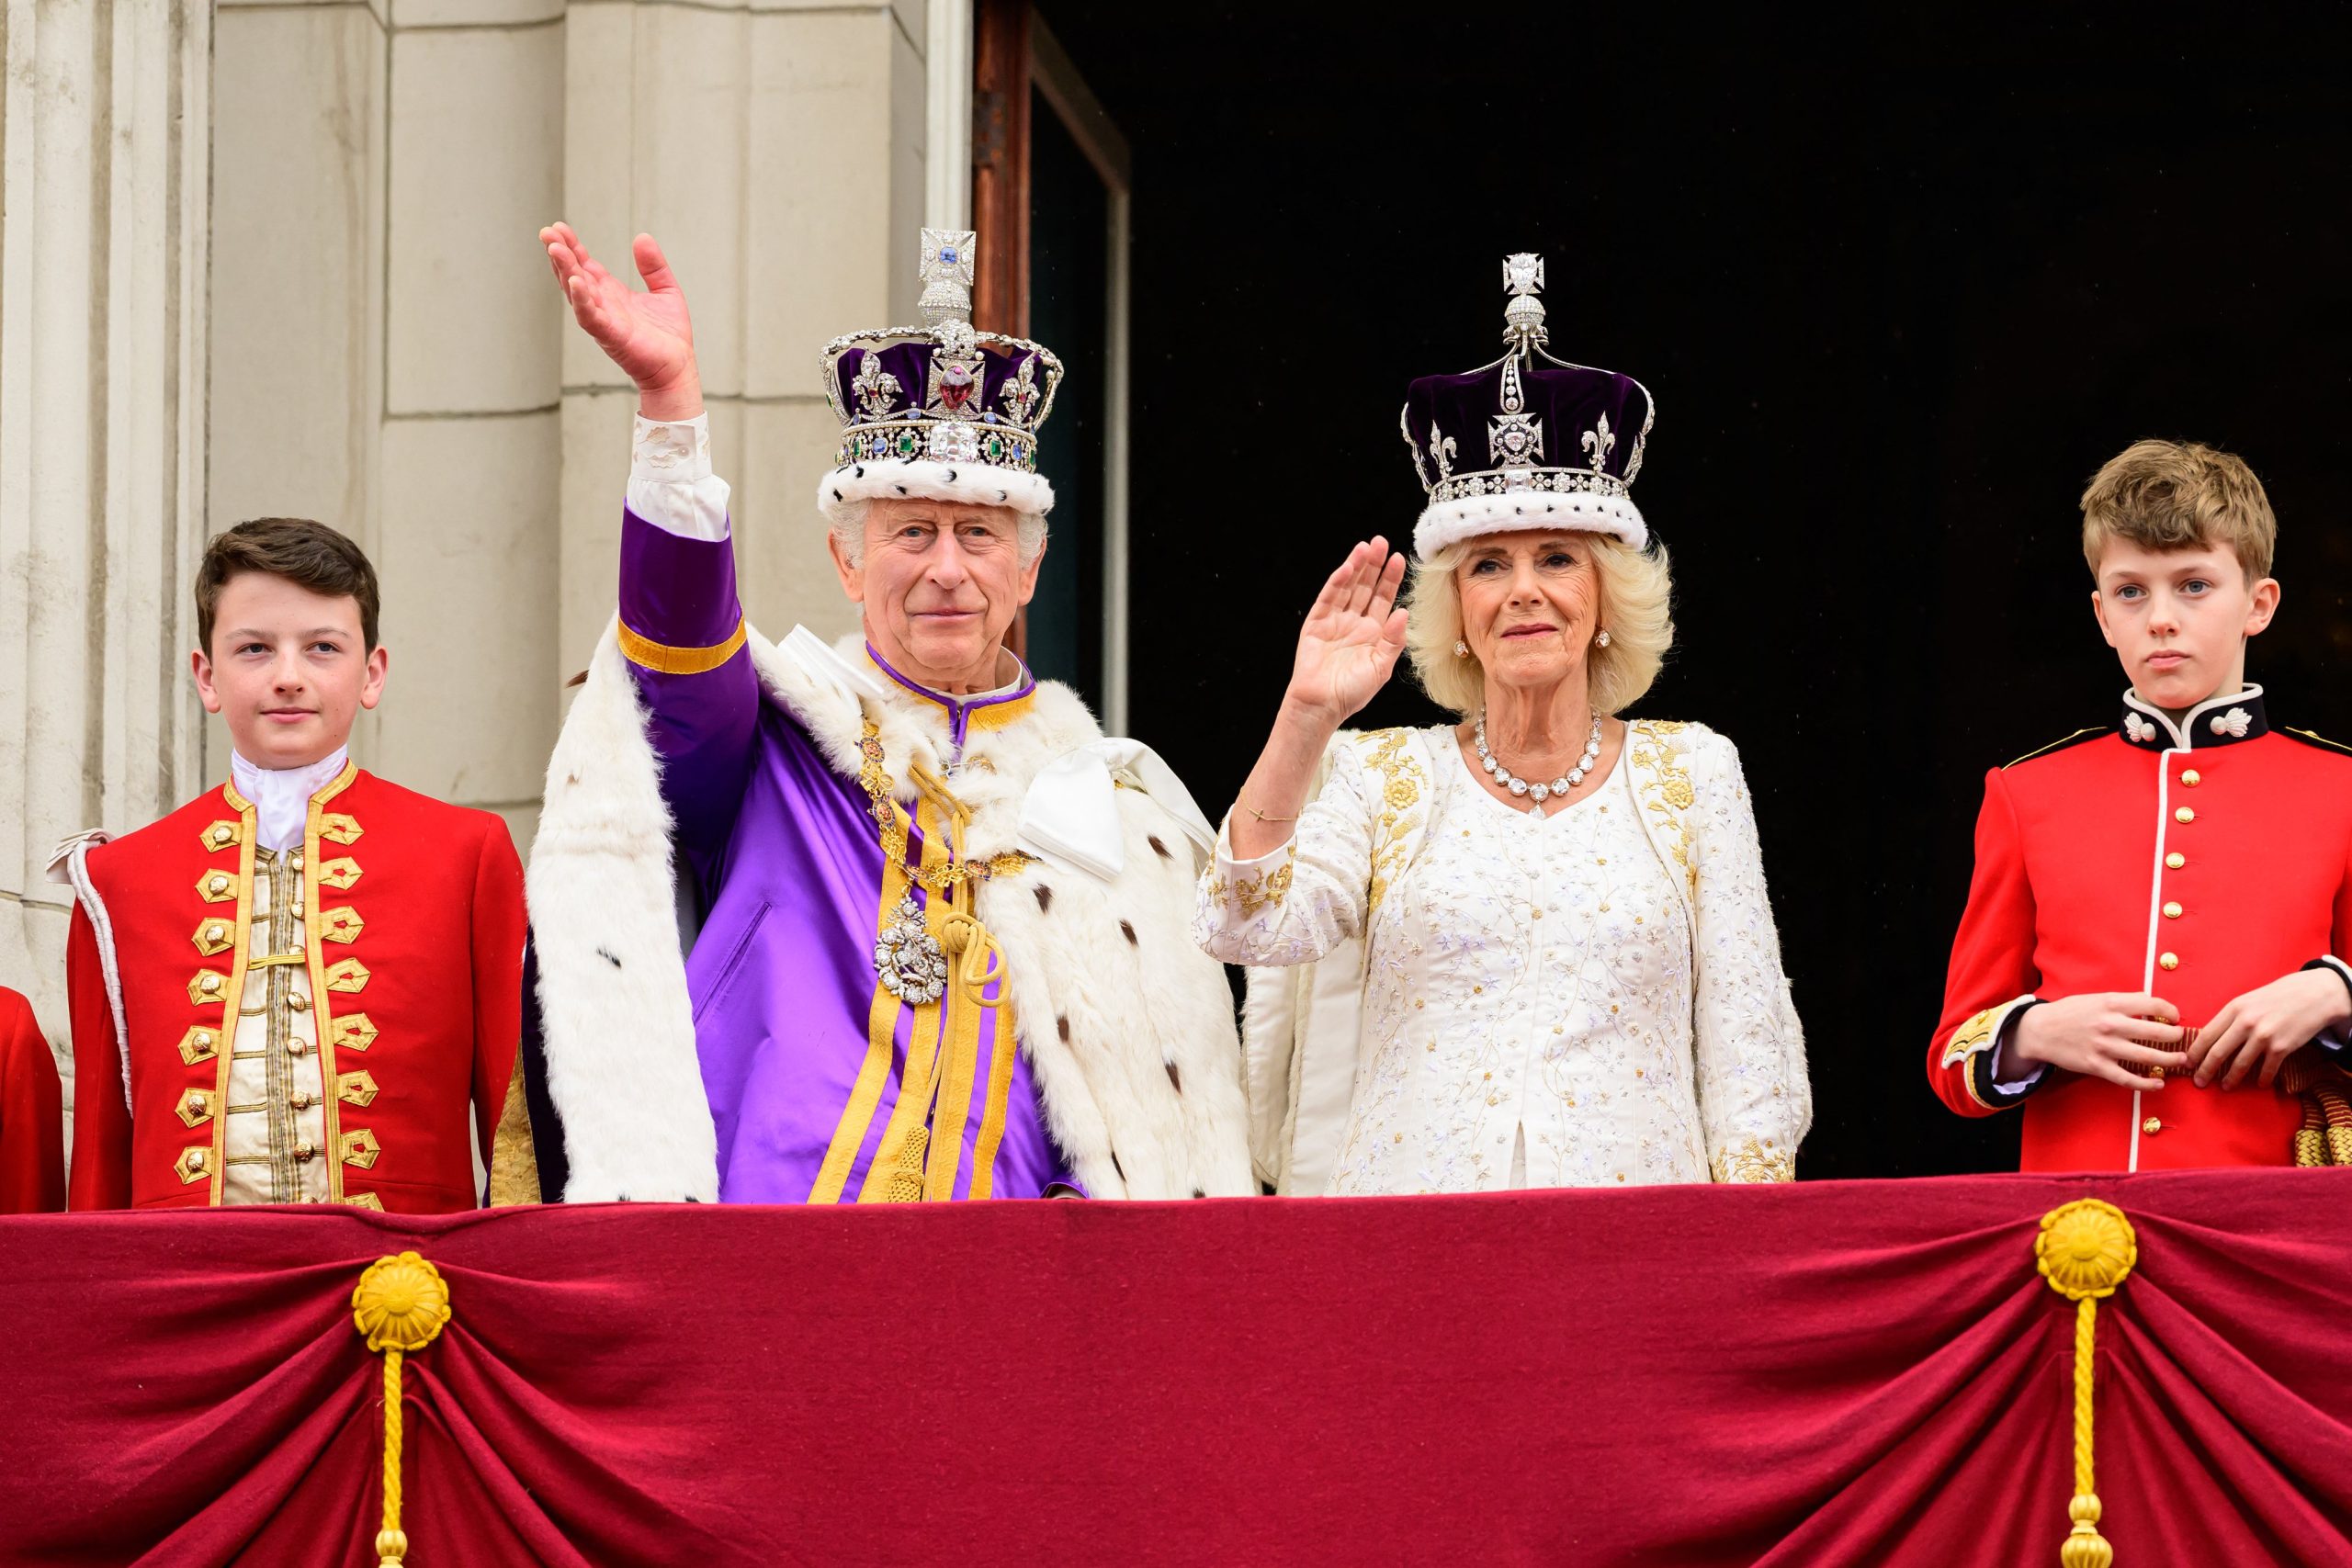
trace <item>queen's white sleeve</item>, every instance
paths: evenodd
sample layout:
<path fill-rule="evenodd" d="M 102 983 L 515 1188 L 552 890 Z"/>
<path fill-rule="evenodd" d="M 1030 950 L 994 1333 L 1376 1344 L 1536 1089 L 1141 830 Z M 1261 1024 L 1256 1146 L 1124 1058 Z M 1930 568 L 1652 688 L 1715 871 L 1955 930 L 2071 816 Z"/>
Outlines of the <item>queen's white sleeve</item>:
<path fill-rule="evenodd" d="M 1785 976 L 1752 807 L 1736 749 L 1723 737 L 1704 733 L 1686 755 L 1695 778 L 1691 811 L 1696 838 L 1693 1045 L 1701 1116 L 1714 1180 L 1731 1182 L 1792 1180 L 1796 1150 L 1811 1122 L 1811 1097 L 1802 1032 Z"/>
<path fill-rule="evenodd" d="M 729 537 L 729 485 L 712 472 L 707 413 L 685 421 L 655 422 L 639 415 L 635 418 L 631 469 L 625 496 L 629 512 L 669 533 L 683 537 L 716 542 Z"/>
<path fill-rule="evenodd" d="M 1224 962 L 1251 965 L 1284 965 L 1319 960 L 1342 940 L 1361 936 L 1366 918 L 1372 856 L 1371 821 L 1363 793 L 1363 765 L 1351 748 L 1338 754 L 1321 791 L 1306 806 L 1289 840 L 1266 853 L 1245 861 L 1232 856 L 1228 820 L 1219 830 L 1215 859 L 1201 877 L 1193 935 L 1204 951 Z"/>

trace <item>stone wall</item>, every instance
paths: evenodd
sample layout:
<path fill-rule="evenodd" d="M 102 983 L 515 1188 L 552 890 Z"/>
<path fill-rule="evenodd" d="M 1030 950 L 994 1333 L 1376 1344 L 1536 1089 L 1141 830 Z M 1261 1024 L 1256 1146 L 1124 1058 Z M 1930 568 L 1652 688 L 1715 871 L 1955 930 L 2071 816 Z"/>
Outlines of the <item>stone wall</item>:
<path fill-rule="evenodd" d="M 42 876 L 52 845 L 87 825 L 142 825 L 201 787 L 201 716 L 187 671 L 194 613 L 186 590 L 204 529 L 204 406 L 209 58 L 211 15 L 200 0 L 6 0 L 0 20 L 6 74 L 0 107 L 0 982 L 31 995 L 51 1038 L 62 1046 L 67 895 Z"/>
<path fill-rule="evenodd" d="M 51 844 L 79 827 L 135 828 L 226 773 L 226 732 L 204 719 L 188 683 L 188 572 L 207 534 L 254 514 L 315 515 L 359 537 L 381 572 L 391 674 L 384 704 L 354 739 L 360 763 L 418 790 L 503 813 L 526 851 L 568 674 L 582 667 L 610 612 L 633 393 L 570 323 L 534 235 L 562 216 L 618 271 L 638 231 L 660 235 L 694 307 L 719 471 L 733 483 L 743 592 L 752 620 L 776 636 L 798 620 L 831 637 L 855 625 L 827 563 L 811 497 L 833 441 L 815 368 L 819 345 L 840 333 L 912 320 L 926 170 L 930 3 L 671 0 L 6 0 L 6 226 L 0 232 L 0 801 L 22 802 L 0 821 L 0 983 L 27 990 L 61 1046 L 64 900 L 40 877 Z"/>

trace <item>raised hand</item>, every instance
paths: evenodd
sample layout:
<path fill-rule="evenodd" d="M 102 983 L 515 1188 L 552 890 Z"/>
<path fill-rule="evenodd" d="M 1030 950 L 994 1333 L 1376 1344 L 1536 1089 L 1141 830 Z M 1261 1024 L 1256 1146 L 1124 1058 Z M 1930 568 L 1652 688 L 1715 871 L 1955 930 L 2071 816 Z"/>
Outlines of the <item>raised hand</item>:
<path fill-rule="evenodd" d="M 1390 552 L 1385 539 L 1378 536 L 1356 547 L 1329 580 L 1304 621 L 1284 705 L 1336 728 L 1368 703 L 1388 680 L 1406 641 L 1407 612 L 1396 604 L 1406 568 L 1405 556 Z"/>
<path fill-rule="evenodd" d="M 684 420 L 702 412 L 702 404 L 689 316 L 682 290 L 655 239 L 641 233 L 634 242 L 633 261 L 647 288 L 635 290 L 595 261 L 571 227 L 560 221 L 538 231 L 551 267 L 579 323 L 640 390 L 640 409 L 649 419 Z"/>

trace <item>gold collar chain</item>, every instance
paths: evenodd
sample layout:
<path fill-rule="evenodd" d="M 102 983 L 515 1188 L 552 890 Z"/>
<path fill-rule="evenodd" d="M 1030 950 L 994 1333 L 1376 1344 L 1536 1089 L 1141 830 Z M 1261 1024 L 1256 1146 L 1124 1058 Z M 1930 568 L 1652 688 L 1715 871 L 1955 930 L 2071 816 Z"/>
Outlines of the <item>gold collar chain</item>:
<path fill-rule="evenodd" d="M 865 721 L 860 746 L 862 762 L 857 779 L 869 798 L 871 814 L 877 826 L 886 863 L 905 863 L 908 846 L 907 815 L 893 797 L 893 782 L 886 767 L 877 725 L 869 717 Z M 1035 863 L 1037 858 L 1021 851 L 1008 851 L 978 861 L 960 858 L 961 844 L 951 842 L 949 852 L 959 856 L 942 867 L 918 863 L 905 866 L 907 876 L 933 893 L 950 894 L 970 883 L 1020 871 Z M 927 785 L 917 769 L 917 784 L 941 807 L 944 817 L 960 829 L 969 825 L 970 810 L 936 782 Z"/>

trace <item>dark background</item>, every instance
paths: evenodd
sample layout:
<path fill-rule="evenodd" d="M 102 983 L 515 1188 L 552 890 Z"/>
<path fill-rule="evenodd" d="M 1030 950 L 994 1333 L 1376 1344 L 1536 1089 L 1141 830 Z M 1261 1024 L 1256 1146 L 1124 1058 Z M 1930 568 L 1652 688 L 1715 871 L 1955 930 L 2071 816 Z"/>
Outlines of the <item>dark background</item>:
<path fill-rule="evenodd" d="M 2226 28 L 2139 8 L 2110 20 L 1977 7 L 1942 21 L 1682 7 L 1047 5 L 1039 7 L 1135 149 L 1132 724 L 1219 815 L 1252 762 L 1288 671 L 1299 615 L 1351 542 L 1376 531 L 1407 541 L 1422 498 L 1396 425 L 1408 379 L 1483 365 L 1499 353 L 1505 252 L 1544 253 L 1553 353 L 1637 375 L 1659 406 L 1636 499 L 1676 562 L 1678 648 L 1638 714 L 1706 721 L 1737 741 L 1753 791 L 1790 973 L 1807 1032 L 1817 1111 L 1802 1173 L 1840 1179 L 2014 1168 L 2016 1121 L 1964 1122 L 1933 1100 L 1922 1067 L 1968 874 L 1984 771 L 2083 726 L 2112 722 L 2124 680 L 2092 624 L 2075 503 L 2089 473 L 2133 438 L 2199 438 L 2242 453 L 2265 480 L 2281 522 L 2282 615 L 2249 660 L 2278 722 L 2352 736 L 2352 533 L 2344 519 L 2352 157 L 2343 12 L 2231 10 Z M 1437 720 L 1402 671 L 1363 725 Z"/>

